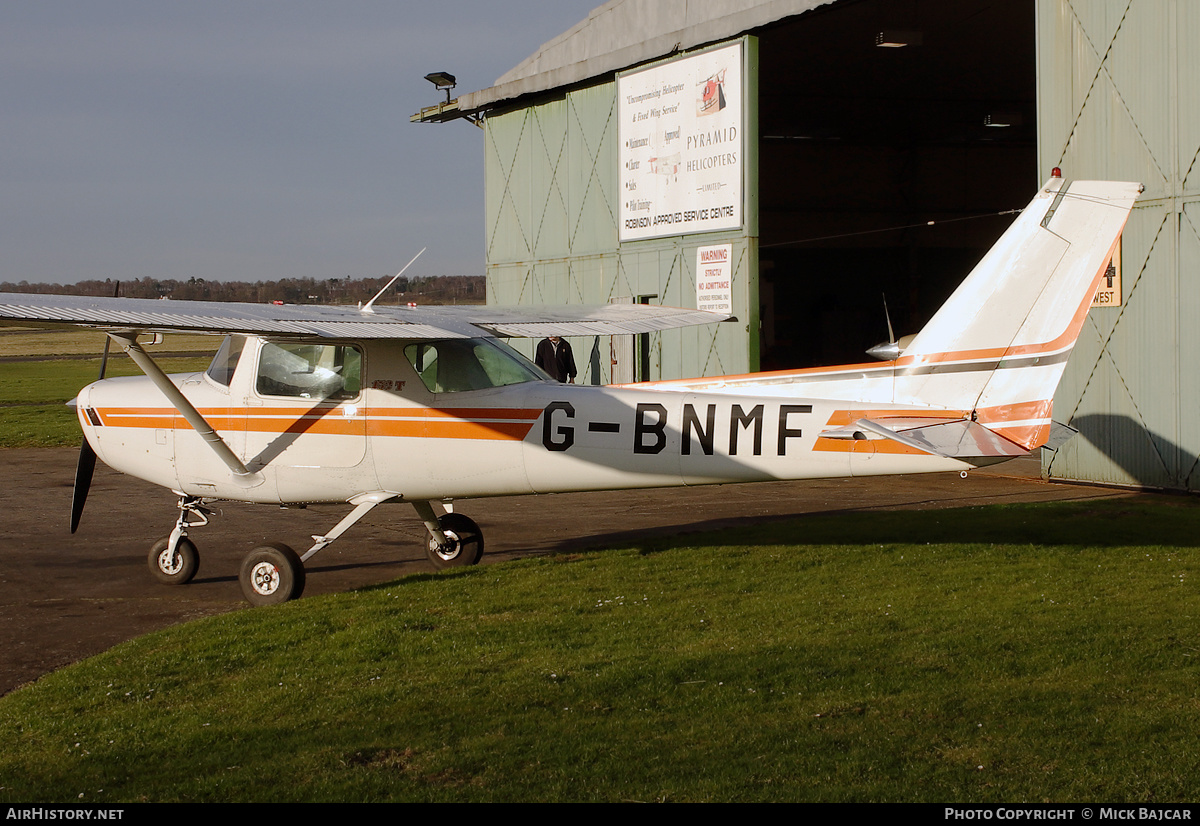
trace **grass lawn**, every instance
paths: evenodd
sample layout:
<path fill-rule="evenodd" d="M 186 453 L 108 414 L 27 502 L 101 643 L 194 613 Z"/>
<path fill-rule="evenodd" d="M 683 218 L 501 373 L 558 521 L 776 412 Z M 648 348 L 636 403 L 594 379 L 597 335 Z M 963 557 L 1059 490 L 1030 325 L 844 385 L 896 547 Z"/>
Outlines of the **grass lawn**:
<path fill-rule="evenodd" d="M 98 378 L 104 336 L 94 331 L 69 329 L 65 330 L 0 330 L 0 356 L 12 358 L 33 358 L 57 355 L 96 354 L 94 359 L 65 358 L 52 360 L 0 362 L 0 448 L 27 447 L 51 447 L 77 445 L 82 437 L 74 412 L 65 405 L 84 387 Z M 155 359 L 167 373 L 192 372 L 206 369 L 220 341 L 214 336 L 171 336 L 153 349 L 167 352 L 194 350 L 204 355 Z M 109 357 L 106 373 L 109 377 L 142 374 L 131 360 L 114 348 Z"/>
<path fill-rule="evenodd" d="M 156 633 L 54 674 L 0 700 L 0 800 L 98 804 L 123 801 L 518 801 L 697 801 L 1172 802 L 1200 797 L 1200 668 L 1197 537 L 1200 511 L 1190 499 L 1144 498 L 1085 503 L 823 516 L 743 530 L 656 541 L 640 546 L 409 577 L 371 589 L 224 615 Z"/>
<path fill-rule="evenodd" d="M 1197 595 L 1200 510 L 1190 498 L 1142 497 L 1099 502 L 823 516 L 600 551 L 415 576 L 366 590 L 220 616 L 150 634 L 0 698 L 0 802 L 97 804 L 146 801 L 853 801 L 1169 803 L 1200 798 L 1200 599 Z M 0 363 L 0 446 L 77 445 L 79 428 L 64 402 L 97 376 L 98 360 Z M 170 373 L 204 369 L 206 357 L 161 360 Z M 114 356 L 108 375 L 136 374 L 127 357 Z"/>
<path fill-rule="evenodd" d="M 0 327 L 0 357 L 38 357 L 58 355 L 98 355 L 102 352 L 106 337 L 101 331 L 72 327 L 56 328 L 44 327 L 36 328 Z M 164 344 L 155 346 L 160 350 L 178 352 L 214 353 L 222 340 L 219 336 L 177 333 L 166 336 Z"/>

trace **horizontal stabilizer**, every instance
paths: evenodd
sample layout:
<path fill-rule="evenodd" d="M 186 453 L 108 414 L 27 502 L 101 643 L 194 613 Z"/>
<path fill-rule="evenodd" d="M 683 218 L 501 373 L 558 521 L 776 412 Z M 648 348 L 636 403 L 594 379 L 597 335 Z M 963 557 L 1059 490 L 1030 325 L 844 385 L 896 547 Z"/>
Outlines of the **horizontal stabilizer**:
<path fill-rule="evenodd" d="M 822 438 L 859 440 L 869 438 L 868 433 L 897 442 L 929 454 L 950 458 L 966 460 L 984 458 L 1010 458 L 1026 455 L 1029 451 L 977 423 L 966 419 L 944 420 L 931 423 L 929 419 L 859 419 L 852 426 L 820 433 Z"/>

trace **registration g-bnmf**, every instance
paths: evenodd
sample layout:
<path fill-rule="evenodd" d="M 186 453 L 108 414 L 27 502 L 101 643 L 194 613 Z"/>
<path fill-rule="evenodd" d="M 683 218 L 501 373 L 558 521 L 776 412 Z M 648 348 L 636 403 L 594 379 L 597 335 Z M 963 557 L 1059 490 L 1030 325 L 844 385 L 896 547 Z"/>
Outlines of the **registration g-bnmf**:
<path fill-rule="evenodd" d="M 1052 421 L 1052 396 L 1141 186 L 1133 183 L 1050 179 L 924 328 L 913 337 L 876 348 L 887 361 L 847 366 L 614 386 L 556 384 L 502 341 L 510 337 L 631 334 L 726 320 L 705 311 L 638 305 L 591 307 L 312 307 L 0 294 L 0 323 L 68 323 L 100 329 L 138 364 L 145 377 L 103 378 L 80 391 L 75 404 L 85 438 L 72 513 L 72 531 L 78 522 L 95 460 L 176 492 L 179 512 L 173 529 L 149 551 L 150 569 L 164 583 L 186 584 L 200 563 L 192 534 L 207 521 L 217 499 L 276 504 L 343 503 L 349 513 L 301 554 L 278 542 L 252 549 L 241 566 L 240 583 L 249 602 L 268 605 L 298 597 L 304 586 L 304 563 L 380 504 L 409 503 L 428 529 L 428 558 L 437 567 L 475 564 L 483 554 L 484 539 L 476 523 L 453 507 L 454 500 L 511 495 L 963 470 L 1019 456 L 1055 440 L 1065 430 Z M 205 373 L 166 376 L 139 341 L 146 336 L 175 330 L 225 335 Z"/>

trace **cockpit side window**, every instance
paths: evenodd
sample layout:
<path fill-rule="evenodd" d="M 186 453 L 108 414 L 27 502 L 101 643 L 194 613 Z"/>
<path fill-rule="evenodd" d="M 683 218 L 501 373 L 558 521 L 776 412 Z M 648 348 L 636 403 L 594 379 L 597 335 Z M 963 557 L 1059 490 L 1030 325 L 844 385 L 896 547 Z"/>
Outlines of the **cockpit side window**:
<path fill-rule="evenodd" d="M 405 347 L 405 355 L 428 390 L 434 393 L 449 393 L 484 389 L 546 379 L 536 368 L 509 347 L 491 339 L 451 339 L 414 343 Z"/>
<path fill-rule="evenodd" d="M 260 395 L 339 401 L 357 397 L 361 391 L 362 359 L 360 351 L 353 346 L 300 342 L 264 342 L 259 357 L 256 388 Z"/>
<path fill-rule="evenodd" d="M 212 380 L 223 387 L 229 387 L 234 373 L 239 362 L 246 340 L 244 336 L 232 335 L 226 335 L 205 374 Z"/>

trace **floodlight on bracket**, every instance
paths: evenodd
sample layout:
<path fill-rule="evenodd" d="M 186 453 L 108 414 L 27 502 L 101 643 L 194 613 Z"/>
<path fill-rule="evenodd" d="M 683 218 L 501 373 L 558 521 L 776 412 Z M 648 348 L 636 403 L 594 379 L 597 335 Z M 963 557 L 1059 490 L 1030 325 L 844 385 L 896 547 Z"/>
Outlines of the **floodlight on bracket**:
<path fill-rule="evenodd" d="M 437 91 L 446 91 L 446 102 L 450 103 L 450 92 L 456 85 L 456 80 L 455 76 L 446 72 L 436 72 L 425 75 L 425 79 L 434 84 Z"/>
<path fill-rule="evenodd" d="M 411 116 L 409 121 L 427 123 L 440 123 L 452 120 L 463 119 L 483 129 L 483 113 L 478 111 L 465 112 L 459 111 L 458 100 L 451 98 L 451 91 L 456 85 L 456 77 L 448 72 L 434 72 L 426 75 L 425 79 L 432 83 L 438 91 L 446 91 L 446 100 L 432 106 L 424 107 L 418 113 Z"/>

